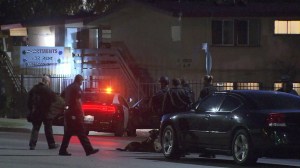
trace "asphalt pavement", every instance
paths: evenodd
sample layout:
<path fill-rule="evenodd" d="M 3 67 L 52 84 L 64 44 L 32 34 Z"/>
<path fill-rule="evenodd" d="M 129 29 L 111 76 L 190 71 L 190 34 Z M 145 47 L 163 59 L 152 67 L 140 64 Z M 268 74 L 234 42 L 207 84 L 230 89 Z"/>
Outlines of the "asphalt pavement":
<path fill-rule="evenodd" d="M 86 158 L 80 143 L 75 140 L 70 149 L 73 157 L 58 157 L 58 150 L 47 150 L 47 144 L 44 136 L 41 136 L 36 150 L 32 151 L 28 151 L 28 140 L 30 135 L 31 123 L 28 123 L 26 119 L 16 119 L 0 118 L 0 145 L 0 168 L 15 168 L 19 167 L 26 168 L 34 168 L 45 167 L 43 168 L 62 167 L 109 167 L 113 168 L 120 167 L 126 168 L 127 167 L 156 167 L 199 167 L 241 167 L 234 164 L 232 157 L 228 156 L 217 155 L 217 158 L 212 160 L 208 159 L 198 159 L 197 155 L 195 155 L 196 160 L 193 159 L 194 155 L 189 156 L 181 161 L 171 162 L 165 161 L 160 153 L 116 152 L 115 147 L 122 147 L 132 141 L 139 141 L 145 137 L 141 136 L 147 136 L 148 130 L 137 130 L 138 137 L 125 137 L 123 138 L 110 136 L 111 133 L 102 133 L 92 132 L 92 134 L 108 134 L 108 137 L 102 136 L 91 136 L 90 139 L 95 147 L 101 148 L 100 153 Z M 253 167 L 276 168 L 289 168 L 300 167 L 299 159 L 278 159 L 260 158 L 257 165 Z M 54 126 L 53 129 L 54 134 L 63 134 L 63 126 Z M 62 136 L 56 136 L 59 143 L 61 141 Z M 41 128 L 40 133 L 44 132 L 43 128 Z M 14 132 L 20 132 L 19 134 L 15 134 Z M 126 161 L 127 165 L 123 165 Z"/>

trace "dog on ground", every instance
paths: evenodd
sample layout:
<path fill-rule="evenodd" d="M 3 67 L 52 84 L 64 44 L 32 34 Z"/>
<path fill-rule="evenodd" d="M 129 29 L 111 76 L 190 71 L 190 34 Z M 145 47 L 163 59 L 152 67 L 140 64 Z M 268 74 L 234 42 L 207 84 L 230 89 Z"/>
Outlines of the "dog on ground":
<path fill-rule="evenodd" d="M 158 142 L 159 130 L 149 130 L 149 136 L 148 138 L 141 142 L 135 142 L 137 141 L 131 142 L 124 147 L 126 148 L 116 148 L 117 150 L 122 151 L 139 152 L 159 152 L 161 151 L 161 147 L 159 141 Z"/>

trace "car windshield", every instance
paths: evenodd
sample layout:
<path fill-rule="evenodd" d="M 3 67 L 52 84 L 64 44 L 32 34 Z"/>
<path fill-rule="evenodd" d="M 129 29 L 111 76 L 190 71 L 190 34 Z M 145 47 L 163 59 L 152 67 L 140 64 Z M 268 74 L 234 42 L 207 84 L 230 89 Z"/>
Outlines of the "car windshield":
<path fill-rule="evenodd" d="M 83 94 L 82 101 L 85 102 L 94 102 L 103 103 L 110 104 L 114 101 L 113 100 L 114 95 L 113 94 L 97 93 L 92 93 L 86 92 L 84 93 Z"/>
<path fill-rule="evenodd" d="M 278 109 L 276 110 L 285 109 L 300 109 L 300 97 L 287 94 L 283 94 L 277 93 L 273 92 L 275 93 L 268 94 L 262 93 L 246 94 L 245 96 L 249 98 L 255 105 L 258 109 L 264 110 L 269 109 Z"/>

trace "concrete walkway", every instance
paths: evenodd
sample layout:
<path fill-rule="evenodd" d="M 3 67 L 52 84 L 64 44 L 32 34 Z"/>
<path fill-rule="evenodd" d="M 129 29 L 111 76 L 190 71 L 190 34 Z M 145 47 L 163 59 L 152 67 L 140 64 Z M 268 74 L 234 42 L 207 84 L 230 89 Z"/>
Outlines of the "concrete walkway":
<path fill-rule="evenodd" d="M 30 132 L 32 126 L 31 123 L 27 122 L 27 120 L 25 119 L 14 119 L 4 118 L 0 118 L 0 131 L 4 131 L 21 132 Z"/>

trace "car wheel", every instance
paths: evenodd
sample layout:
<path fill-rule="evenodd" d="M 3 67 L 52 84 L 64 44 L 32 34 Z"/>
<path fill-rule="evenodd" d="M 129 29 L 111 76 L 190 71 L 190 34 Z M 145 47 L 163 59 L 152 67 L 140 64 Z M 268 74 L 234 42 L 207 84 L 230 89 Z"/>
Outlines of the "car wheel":
<path fill-rule="evenodd" d="M 251 140 L 248 133 L 244 130 L 238 130 L 235 134 L 232 143 L 232 151 L 234 160 L 237 164 L 244 165 L 248 165 L 256 163 L 256 162 L 258 158 L 255 154 L 254 149 L 253 149 Z"/>
<path fill-rule="evenodd" d="M 165 157 L 169 159 L 178 159 L 180 158 L 180 154 L 178 146 L 178 140 L 176 138 L 176 133 L 172 126 L 168 125 L 170 126 L 165 127 L 163 131 L 162 138 L 161 136 L 161 141 L 162 151 Z"/>

